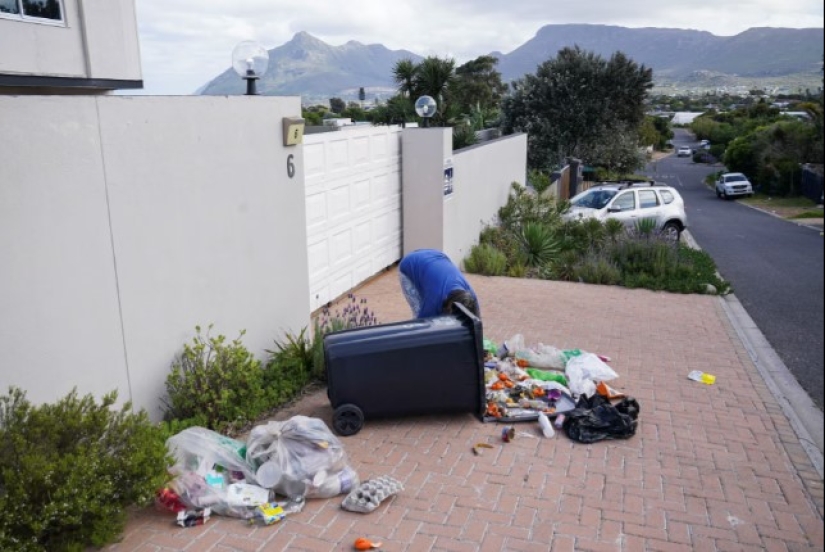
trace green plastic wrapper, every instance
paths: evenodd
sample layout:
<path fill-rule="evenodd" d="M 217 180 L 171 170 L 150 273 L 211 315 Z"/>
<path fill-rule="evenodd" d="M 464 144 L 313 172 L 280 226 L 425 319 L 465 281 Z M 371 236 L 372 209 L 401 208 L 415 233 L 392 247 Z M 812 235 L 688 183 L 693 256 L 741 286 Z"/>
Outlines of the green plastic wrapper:
<path fill-rule="evenodd" d="M 553 381 L 565 386 L 568 386 L 566 377 L 562 374 L 558 373 L 541 370 L 533 368 L 527 368 L 525 371 L 529 374 L 532 379 L 542 381 Z"/>
<path fill-rule="evenodd" d="M 494 356 L 498 353 L 498 347 L 492 340 L 484 338 L 483 342 L 483 346 L 485 351 Z"/>

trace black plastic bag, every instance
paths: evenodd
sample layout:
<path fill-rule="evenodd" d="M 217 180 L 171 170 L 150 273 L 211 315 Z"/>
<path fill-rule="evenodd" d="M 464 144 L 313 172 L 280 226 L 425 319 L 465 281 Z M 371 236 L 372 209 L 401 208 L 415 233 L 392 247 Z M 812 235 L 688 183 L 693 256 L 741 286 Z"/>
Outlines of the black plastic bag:
<path fill-rule="evenodd" d="M 563 428 L 569 438 L 582 443 L 591 443 L 608 439 L 626 439 L 632 437 L 636 432 L 640 407 L 637 401 L 630 397 L 625 398 L 615 405 L 611 404 L 606 398 L 598 394 L 594 394 L 591 398 L 581 395 L 575 409 L 565 414 Z"/>

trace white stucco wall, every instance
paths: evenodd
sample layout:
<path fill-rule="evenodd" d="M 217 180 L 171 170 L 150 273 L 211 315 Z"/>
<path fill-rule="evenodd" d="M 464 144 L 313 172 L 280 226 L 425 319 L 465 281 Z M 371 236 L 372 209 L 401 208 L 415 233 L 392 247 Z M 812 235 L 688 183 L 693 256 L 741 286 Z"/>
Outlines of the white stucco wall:
<path fill-rule="evenodd" d="M 135 7 L 135 0 L 80 0 L 81 2 L 89 64 L 89 78 L 131 80 L 140 80 L 142 75 L 138 31 Z"/>
<path fill-rule="evenodd" d="M 493 222 L 499 208 L 506 203 L 512 182 L 526 183 L 527 135 L 520 134 L 482 143 L 456 152 L 452 151 L 451 129 L 442 128 L 406 129 L 403 134 L 403 254 L 421 248 L 433 248 L 443 250 L 456 264 L 460 264 L 478 240 L 480 232 L 486 224 Z M 445 161 L 453 167 L 453 192 L 444 196 L 444 175 Z"/>
<path fill-rule="evenodd" d="M 453 193 L 444 199 L 444 250 L 456 263 L 460 263 L 478 242 L 479 234 L 484 227 L 494 222 L 499 208 L 506 204 L 512 182 L 526 185 L 527 157 L 527 134 L 517 134 L 463 149 L 453 154 L 454 182 Z"/>
<path fill-rule="evenodd" d="M 0 18 L 0 73 L 42 76 L 129 80 L 141 80 L 141 71 L 138 35 L 134 0 L 63 0 L 65 24 L 42 24 L 37 22 Z"/>
<path fill-rule="evenodd" d="M 121 400 L 130 398 L 118 308 L 114 261 L 106 205 L 106 187 L 95 100 L 87 99 L 68 100 L 56 97 L 26 99 L 0 96 L 0 256 L 0 392 L 5 393 L 11 384 L 23 388 L 33 402 L 50 401 L 68 393 L 76 385 L 82 393 L 102 394 L 119 388 Z"/>
<path fill-rule="evenodd" d="M 408 128 L 402 132 L 402 199 L 403 255 L 420 248 L 444 249 L 444 210 L 443 177 L 444 161 L 452 155 L 451 128 Z"/>
<path fill-rule="evenodd" d="M 54 400 L 76 385 L 81 392 L 99 394 L 118 387 L 120 395 L 159 418 L 159 401 L 173 358 L 194 335 L 194 325 L 216 324 L 213 332 L 232 338 L 245 328 L 244 344 L 261 359 L 286 330 L 296 333 L 309 324 L 308 282 L 302 148 L 282 146 L 281 118 L 300 114 L 300 98 L 251 97 L 0 97 L 0 151 L 15 163 L 0 163 L 0 390 L 15 385 L 27 390 L 34 401 Z M 289 153 L 295 156 L 296 174 L 289 179 L 286 167 Z"/>

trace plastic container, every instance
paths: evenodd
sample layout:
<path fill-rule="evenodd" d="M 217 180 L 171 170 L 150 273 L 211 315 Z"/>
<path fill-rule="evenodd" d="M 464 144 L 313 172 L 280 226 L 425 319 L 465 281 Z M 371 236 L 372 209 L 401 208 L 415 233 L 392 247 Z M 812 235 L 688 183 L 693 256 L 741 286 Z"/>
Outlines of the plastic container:
<path fill-rule="evenodd" d="M 545 414 L 540 412 L 538 415 L 538 421 L 543 434 L 545 438 L 551 438 L 555 436 L 555 432 L 551 423 L 548 418 Z"/>
<path fill-rule="evenodd" d="M 275 462 L 267 461 L 260 465 L 256 473 L 256 480 L 260 486 L 269 489 L 276 487 L 281 481 L 283 475 L 280 468 Z"/>
<path fill-rule="evenodd" d="M 365 419 L 428 414 L 470 412 L 481 418 L 486 408 L 484 380 L 484 353 L 481 321 L 462 305 L 456 304 L 459 314 L 412 320 L 390 324 L 357 328 L 324 335 L 324 353 L 328 384 L 328 396 L 334 411 L 332 428 L 341 436 L 355 435 L 362 427 Z"/>

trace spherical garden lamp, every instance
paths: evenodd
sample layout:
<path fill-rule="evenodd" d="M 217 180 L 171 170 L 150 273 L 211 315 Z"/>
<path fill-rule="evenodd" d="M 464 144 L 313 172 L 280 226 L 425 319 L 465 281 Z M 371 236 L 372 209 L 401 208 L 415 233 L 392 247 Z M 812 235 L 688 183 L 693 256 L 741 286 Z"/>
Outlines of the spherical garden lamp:
<path fill-rule="evenodd" d="M 266 71 L 268 67 L 269 57 L 267 50 L 255 41 L 243 41 L 234 48 L 232 55 L 232 66 L 236 73 L 247 82 L 247 95 L 257 95 L 256 82 Z"/>
<path fill-rule="evenodd" d="M 431 96 L 425 95 L 418 98 L 415 103 L 415 110 L 419 117 L 423 118 L 423 125 L 425 128 L 429 126 L 429 119 L 434 116 L 437 110 L 437 103 Z"/>

